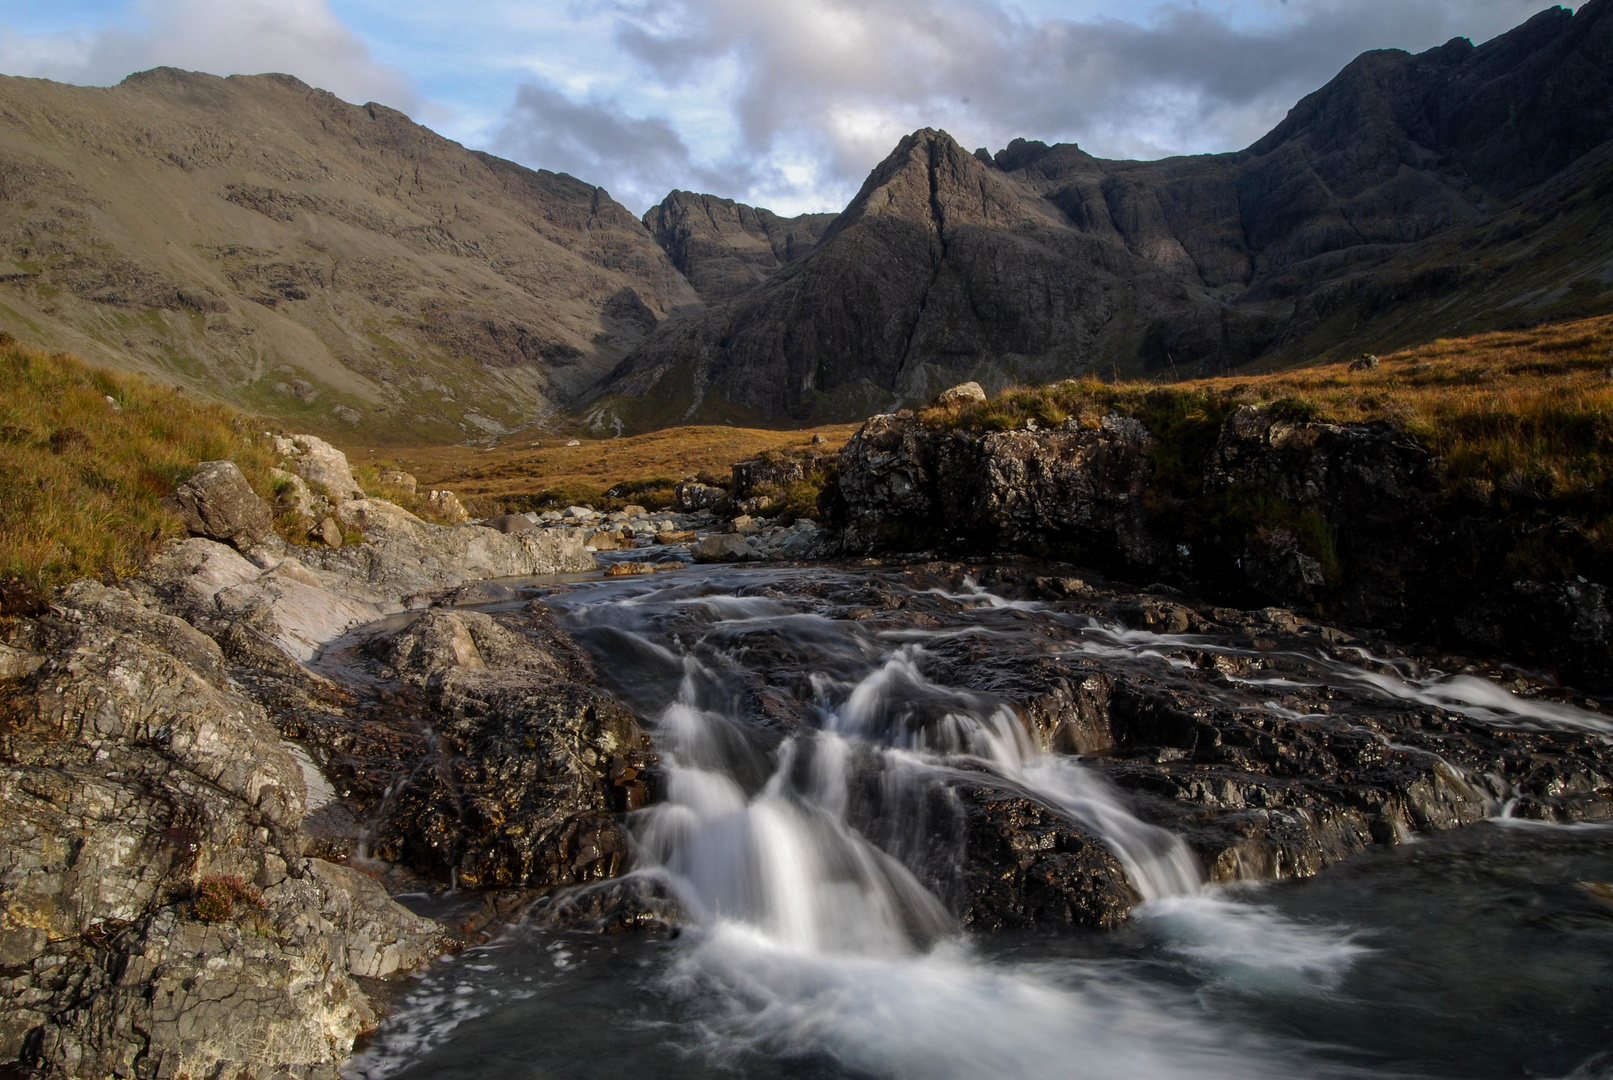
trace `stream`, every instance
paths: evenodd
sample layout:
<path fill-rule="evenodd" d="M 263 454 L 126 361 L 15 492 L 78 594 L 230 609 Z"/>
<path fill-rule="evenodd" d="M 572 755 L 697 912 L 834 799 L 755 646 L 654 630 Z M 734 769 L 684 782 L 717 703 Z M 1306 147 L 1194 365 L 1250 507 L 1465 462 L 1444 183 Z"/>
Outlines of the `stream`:
<path fill-rule="evenodd" d="M 637 874 L 661 883 L 680 901 L 688 926 L 674 933 L 601 936 L 518 925 L 411 978 L 386 1024 L 345 1069 L 347 1077 L 673 1077 L 822 1078 L 1427 1076 L 1613 1078 L 1613 858 L 1613 825 L 1553 825 L 1510 818 L 1504 783 L 1468 776 L 1492 812 L 1488 821 L 1364 852 L 1301 882 L 1207 886 L 1199 860 L 1177 833 L 1139 817 L 1132 797 L 1091 761 L 1044 751 L 1012 708 L 1024 664 L 1078 659 L 1169 681 L 1191 678 L 1184 656 L 1253 654 L 1244 643 L 1155 633 L 978 588 L 917 589 L 896 576 L 828 569 L 699 567 L 675 574 L 533 585 L 596 662 L 604 686 L 647 722 L 663 765 L 663 797 L 631 818 Z M 1141 901 L 1122 930 L 972 934 L 954 915 L 968 883 L 959 792 L 982 782 L 1033 801 L 1102 840 Z M 1500 728 L 1610 733 L 1605 716 L 1569 704 L 1518 697 L 1485 678 L 1442 675 L 1355 649 L 1269 651 L 1207 690 L 1237 705 L 1302 716 L 1321 687 L 1333 725 L 1389 707 L 1433 706 Z"/>

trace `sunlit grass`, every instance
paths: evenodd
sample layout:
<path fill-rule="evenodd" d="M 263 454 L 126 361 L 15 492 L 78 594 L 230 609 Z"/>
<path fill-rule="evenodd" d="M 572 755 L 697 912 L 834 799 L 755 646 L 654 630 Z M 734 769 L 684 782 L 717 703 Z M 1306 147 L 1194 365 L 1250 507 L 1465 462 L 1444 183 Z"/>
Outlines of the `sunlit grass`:
<path fill-rule="evenodd" d="M 197 400 L 174 388 L 158 386 L 136 377 L 93 369 L 67 354 L 50 354 L 0 339 L 0 580 L 8 595 L 42 595 L 55 585 L 82 575 L 112 579 L 132 573 L 164 539 L 182 534 L 180 519 L 160 506 L 162 500 L 203 461 L 233 459 L 259 492 L 267 491 L 272 457 L 244 416 L 225 406 Z"/>
<path fill-rule="evenodd" d="M 1297 420 L 1388 423 L 1442 459 L 1448 490 L 1511 503 L 1552 504 L 1563 510 L 1601 517 L 1613 508 L 1613 316 L 1442 341 L 1381 357 L 1377 367 L 1354 370 L 1345 362 L 1258 376 L 1209 379 L 1162 385 L 1137 382 L 1105 383 L 1092 378 L 1008 391 L 989 401 L 948 410 L 925 410 L 923 420 L 935 426 L 995 430 L 1063 424 L 1070 419 L 1094 428 L 1112 411 L 1139 417 L 1160 438 L 1164 470 L 1184 473 L 1160 478 L 1166 487 L 1190 486 L 1227 415 L 1244 404 L 1274 407 Z"/>

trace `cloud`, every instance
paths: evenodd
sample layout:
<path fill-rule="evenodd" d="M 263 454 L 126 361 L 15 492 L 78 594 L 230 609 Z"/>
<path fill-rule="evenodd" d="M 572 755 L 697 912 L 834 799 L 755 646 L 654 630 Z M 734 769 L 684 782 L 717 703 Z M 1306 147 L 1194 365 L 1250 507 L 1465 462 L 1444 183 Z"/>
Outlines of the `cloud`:
<path fill-rule="evenodd" d="M 514 103 L 493 140 L 494 149 L 502 155 L 607 186 L 618 200 L 638 210 L 659 201 L 667 193 L 669 177 L 687 186 L 743 188 L 750 183 L 742 168 L 735 172 L 698 165 L 683 139 L 666 118 L 632 118 L 613 100 L 572 101 L 552 86 L 530 82 L 517 88 Z"/>
<path fill-rule="evenodd" d="M 1145 157 L 1239 149 L 1269 130 L 1301 96 L 1323 85 L 1359 52 L 1380 47 L 1428 48 L 1460 34 L 1483 40 L 1533 15 L 1539 0 L 1233 0 L 1228 8 L 1166 1 L 1139 22 L 1115 17 L 1036 17 L 990 0 L 620 0 L 607 15 L 617 21 L 615 40 L 640 85 L 574 105 L 551 89 L 518 100 L 503 133 L 505 146 L 557 152 L 570 139 L 573 151 L 555 159 L 597 181 L 637 194 L 698 185 L 707 176 L 728 183 L 717 192 L 785 210 L 838 208 L 902 134 L 922 126 L 945 127 L 966 144 L 999 147 L 1015 136 L 1081 143 L 1100 156 Z M 689 115 L 709 107 L 720 96 L 730 119 L 726 146 L 689 138 Z M 654 102 L 655 118 L 634 121 L 620 99 Z M 531 144 L 516 136 L 524 124 L 541 133 Z"/>
<path fill-rule="evenodd" d="M 336 16 L 325 0 L 138 0 L 128 10 L 128 25 L 85 32 L 24 35 L 0 27 L 0 71 L 87 85 L 111 85 L 132 72 L 161 65 L 221 74 L 285 72 L 357 103 L 375 100 L 409 112 L 421 106 L 407 77 L 399 71 L 377 62 L 364 42 Z"/>

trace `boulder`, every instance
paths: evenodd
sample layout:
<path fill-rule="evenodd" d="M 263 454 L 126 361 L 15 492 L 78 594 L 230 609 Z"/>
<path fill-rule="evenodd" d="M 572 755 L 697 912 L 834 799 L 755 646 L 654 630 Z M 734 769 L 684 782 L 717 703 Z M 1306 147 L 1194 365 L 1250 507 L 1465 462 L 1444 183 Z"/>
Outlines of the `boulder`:
<path fill-rule="evenodd" d="M 263 540 L 272 531 L 273 515 L 268 504 L 255 493 L 237 466 L 231 461 L 213 461 L 204 463 L 164 501 L 164 505 L 178 513 L 192 535 L 229 543 L 244 549 Z"/>
<path fill-rule="evenodd" d="M 321 522 L 316 532 L 317 538 L 328 547 L 334 549 L 342 547 L 344 538 L 341 528 L 334 517 L 326 516 Z"/>
<path fill-rule="evenodd" d="M 738 533 L 726 533 L 707 537 L 692 546 L 691 553 L 696 562 L 707 563 L 758 561 L 764 558 L 763 552 L 748 537 Z"/>
<path fill-rule="evenodd" d="M 416 477 L 409 473 L 398 470 L 382 470 L 379 474 L 379 479 L 382 484 L 399 488 L 411 494 L 416 493 L 418 482 Z"/>
<path fill-rule="evenodd" d="M 534 531 L 538 528 L 525 514 L 507 514 L 483 520 L 481 524 L 505 534 L 510 534 L 520 532 Z"/>
<path fill-rule="evenodd" d="M 345 454 L 317 436 L 299 434 L 284 438 L 274 438 L 274 450 L 289 464 L 291 469 L 311 484 L 323 489 L 337 502 L 353 498 L 364 498 L 364 493 L 355 479 Z"/>
<path fill-rule="evenodd" d="M 428 495 L 426 501 L 428 507 L 438 516 L 450 524 L 461 524 L 469 521 L 469 514 L 453 492 L 448 490 L 431 490 Z"/>
<path fill-rule="evenodd" d="M 474 612 L 433 610 L 369 648 L 385 666 L 381 672 L 421 687 L 436 741 L 420 747 L 434 767 L 408 769 L 409 780 L 388 796 L 389 814 L 376 826 L 375 853 L 446 881 L 452 873 L 464 886 L 537 888 L 581 884 L 614 876 L 625 867 L 629 844 L 615 813 L 642 805 L 648 795 L 641 776 L 651 761 L 648 738 L 625 708 L 589 685 L 591 664 L 554 625 L 545 607 L 536 604 L 494 617 Z"/>
<path fill-rule="evenodd" d="M 707 484 L 692 478 L 681 481 L 675 489 L 674 506 L 677 512 L 687 514 L 716 507 L 728 497 L 727 490 L 719 486 Z"/>
<path fill-rule="evenodd" d="M 933 404 L 940 408 L 957 408 L 967 404 L 987 401 L 986 392 L 978 382 L 970 381 L 952 387 L 944 391 L 936 397 Z"/>

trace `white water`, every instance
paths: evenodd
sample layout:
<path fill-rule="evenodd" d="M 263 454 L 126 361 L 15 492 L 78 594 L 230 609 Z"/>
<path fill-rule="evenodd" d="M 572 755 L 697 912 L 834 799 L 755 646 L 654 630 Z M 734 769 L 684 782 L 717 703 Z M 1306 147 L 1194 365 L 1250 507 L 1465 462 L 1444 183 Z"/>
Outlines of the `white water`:
<path fill-rule="evenodd" d="M 674 968 L 672 988 L 712 1008 L 707 1051 L 718 1063 L 744 1051 L 777 1053 L 827 1052 L 851 1070 L 896 1077 L 1232 1077 L 1319 1074 L 1308 1052 L 1211 1023 L 1193 1002 L 1106 964 L 1007 964 L 981 959 L 958 935 L 945 906 L 903 863 L 870 842 L 851 824 L 852 788 L 875 760 L 880 817 L 900 828 L 932 789 L 967 772 L 992 776 L 1078 821 L 1110 847 L 1144 901 L 1138 920 L 1163 947 L 1230 984 L 1322 991 L 1365 950 L 1347 930 L 1300 925 L 1267 909 L 1204 893 L 1196 860 L 1177 836 L 1135 818 L 1112 788 L 1073 759 L 1042 753 L 1010 710 L 985 698 L 937 685 L 920 672 L 923 649 L 910 643 L 895 650 L 849 685 L 819 674 L 821 730 L 783 742 L 765 783 L 747 795 L 734 748 L 743 743 L 739 719 L 700 705 L 697 686 L 718 676 L 686 656 L 682 685 L 655 728 L 669 780 L 667 801 L 643 814 L 637 831 L 641 864 L 663 869 L 700 925 Z"/>

